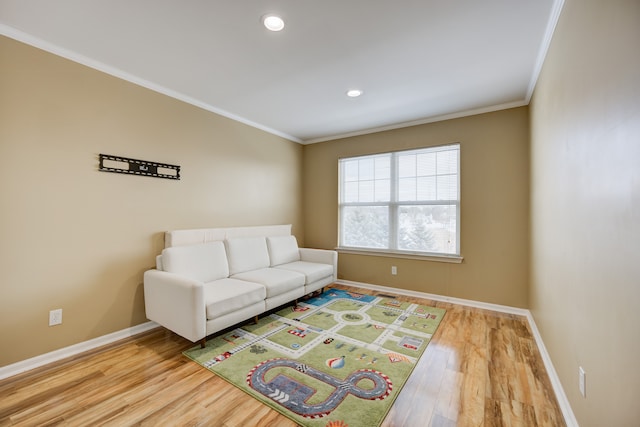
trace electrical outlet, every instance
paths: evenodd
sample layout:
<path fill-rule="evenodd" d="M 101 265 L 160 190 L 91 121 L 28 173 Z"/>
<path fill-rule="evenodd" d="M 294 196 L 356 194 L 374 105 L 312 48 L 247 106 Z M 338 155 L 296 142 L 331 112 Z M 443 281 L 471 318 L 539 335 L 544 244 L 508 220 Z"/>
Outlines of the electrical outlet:
<path fill-rule="evenodd" d="M 57 325 L 62 324 L 62 309 L 58 309 L 54 310 L 49 311 L 49 326 L 53 326 Z"/>
<path fill-rule="evenodd" d="M 397 267 L 395 266 L 391 266 L 391 274 L 393 275 L 397 275 Z"/>
<path fill-rule="evenodd" d="M 583 368 L 579 366 L 579 388 L 580 392 L 583 397 L 586 397 L 586 374 Z"/>

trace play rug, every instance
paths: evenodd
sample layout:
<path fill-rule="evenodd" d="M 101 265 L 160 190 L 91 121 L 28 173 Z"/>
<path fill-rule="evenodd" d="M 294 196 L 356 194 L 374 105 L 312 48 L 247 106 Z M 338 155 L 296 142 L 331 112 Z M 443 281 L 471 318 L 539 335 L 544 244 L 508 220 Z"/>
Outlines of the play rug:
<path fill-rule="evenodd" d="M 442 309 L 399 301 L 390 296 L 373 296 L 329 288 L 321 295 L 264 317 L 256 324 L 249 324 L 209 340 L 203 350 L 198 346 L 184 352 L 186 356 L 303 426 L 379 426 L 408 378 L 446 312 Z"/>

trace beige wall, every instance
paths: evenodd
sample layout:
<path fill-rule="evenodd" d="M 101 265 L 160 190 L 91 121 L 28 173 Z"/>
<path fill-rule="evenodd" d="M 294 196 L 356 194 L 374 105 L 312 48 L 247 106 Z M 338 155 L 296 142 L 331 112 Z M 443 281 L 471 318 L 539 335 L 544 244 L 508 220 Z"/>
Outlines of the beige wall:
<path fill-rule="evenodd" d="M 528 107 L 508 110 L 305 146 L 304 155 L 304 193 L 305 241 L 308 246 L 334 248 L 337 244 L 338 202 L 338 158 L 343 157 L 461 142 L 461 251 L 465 262 L 459 264 L 370 256 L 339 254 L 339 277 L 344 279 L 526 308 L 528 279 L 529 146 Z M 399 267 L 397 276 L 390 275 L 391 265 Z"/>
<path fill-rule="evenodd" d="M 0 343 L 0 366 L 8 364 L 145 322 L 142 286 L 142 272 L 155 264 L 154 258 L 163 247 L 162 231 L 169 229 L 216 226 L 292 223 L 294 232 L 303 241 L 301 187 L 302 146 L 186 104 L 0 36 L 0 245 Z M 98 153 L 111 154 L 181 165 L 183 175 L 180 181 L 98 172 Z M 63 308 L 63 325 L 48 328 L 48 310 Z"/>
<path fill-rule="evenodd" d="M 640 2 L 631 0 L 599 1 L 566 0 L 531 106 L 531 136 L 532 236 L 530 305 L 538 326 L 580 426 L 640 426 L 640 330 Z M 587 397 L 583 399 L 578 390 L 578 366 L 585 368 L 587 376 Z"/>

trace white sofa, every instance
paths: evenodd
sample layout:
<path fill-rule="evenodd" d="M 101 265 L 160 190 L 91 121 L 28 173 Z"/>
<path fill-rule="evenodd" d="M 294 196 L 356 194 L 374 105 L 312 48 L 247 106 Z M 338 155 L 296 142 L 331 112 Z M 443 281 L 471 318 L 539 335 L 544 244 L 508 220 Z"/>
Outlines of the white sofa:
<path fill-rule="evenodd" d="M 320 289 L 337 279 L 337 252 L 329 250 L 298 248 L 295 236 L 291 235 L 291 225 L 199 229 L 170 231 L 165 233 L 165 248 L 156 260 L 156 269 L 144 272 L 144 293 L 146 314 L 149 319 L 194 342 L 199 341 L 203 344 L 207 336 Z"/>

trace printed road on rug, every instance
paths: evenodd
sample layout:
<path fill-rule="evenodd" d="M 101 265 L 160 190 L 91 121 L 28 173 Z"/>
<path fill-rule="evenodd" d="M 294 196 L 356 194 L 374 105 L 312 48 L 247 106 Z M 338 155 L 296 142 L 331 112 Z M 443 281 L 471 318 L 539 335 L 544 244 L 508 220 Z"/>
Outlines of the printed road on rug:
<path fill-rule="evenodd" d="M 264 317 L 256 324 L 249 324 L 212 338 L 202 350 L 199 345 L 184 352 L 186 356 L 303 426 L 315 427 L 376 426 L 380 425 L 436 330 L 445 313 L 444 309 L 397 301 L 392 297 L 373 296 L 329 288 L 323 294 Z"/>

